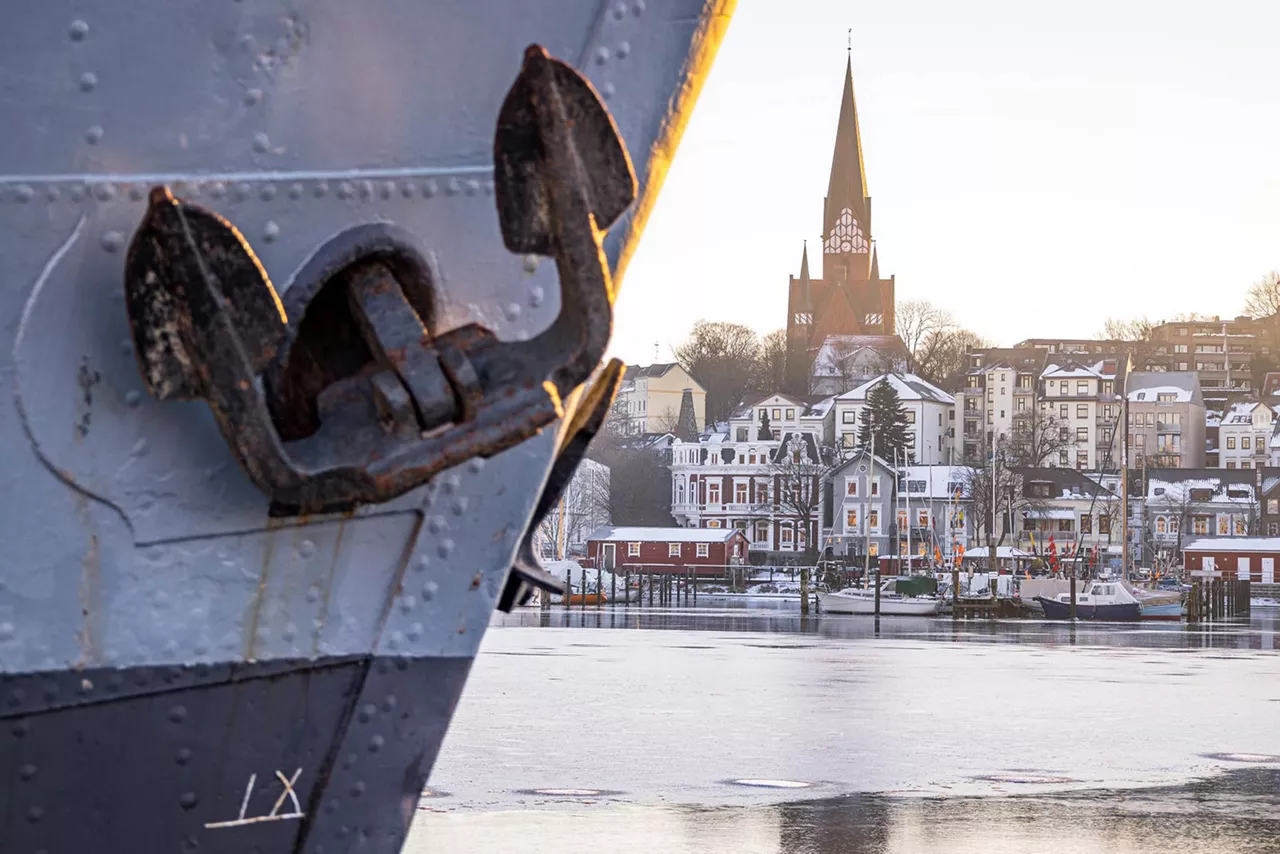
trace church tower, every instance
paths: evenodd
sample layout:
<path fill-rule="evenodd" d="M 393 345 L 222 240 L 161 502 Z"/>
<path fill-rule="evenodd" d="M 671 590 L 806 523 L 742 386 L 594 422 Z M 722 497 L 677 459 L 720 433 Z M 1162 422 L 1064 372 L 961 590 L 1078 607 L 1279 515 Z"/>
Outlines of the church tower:
<path fill-rule="evenodd" d="M 871 199 L 868 193 L 850 59 L 847 63 L 828 187 L 824 202 L 821 241 L 822 279 L 810 276 L 806 244 L 799 277 L 790 277 L 788 308 L 788 378 L 793 393 L 805 393 L 811 359 L 829 336 L 892 336 L 894 332 L 894 278 L 881 279 L 872 234 Z"/>

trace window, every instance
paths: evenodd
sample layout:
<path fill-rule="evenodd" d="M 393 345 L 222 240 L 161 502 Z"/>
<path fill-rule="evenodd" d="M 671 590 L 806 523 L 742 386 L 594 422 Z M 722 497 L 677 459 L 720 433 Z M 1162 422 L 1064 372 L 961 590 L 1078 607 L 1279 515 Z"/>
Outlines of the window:
<path fill-rule="evenodd" d="M 1064 467 L 1068 465 L 1068 452 L 1065 450 L 1059 450 L 1059 457 L 1058 461 L 1060 466 L 1064 466 Z"/>
<path fill-rule="evenodd" d="M 854 424 L 856 413 L 851 410 L 842 412 L 842 423 L 847 424 Z"/>
<path fill-rule="evenodd" d="M 845 526 L 846 532 L 851 531 L 856 531 L 858 526 L 858 509 L 851 509 L 846 512 L 846 524 Z"/>
<path fill-rule="evenodd" d="M 717 519 L 713 519 L 706 522 L 704 527 L 712 529 L 718 529 L 722 527 L 721 520 Z"/>
<path fill-rule="evenodd" d="M 780 540 L 783 545 L 790 546 L 794 540 L 794 534 L 793 530 L 790 526 L 784 525 L 780 531 Z"/>
<path fill-rule="evenodd" d="M 1087 513 L 1080 514 L 1080 532 L 1087 534 L 1092 533 L 1092 516 Z"/>
<path fill-rule="evenodd" d="M 1145 445 L 1145 434 L 1139 434 L 1134 435 L 1134 444 L 1139 448 L 1143 448 Z"/>
<path fill-rule="evenodd" d="M 1069 417 L 1069 408 L 1068 404 L 1061 404 L 1059 408 L 1059 417 L 1065 420 Z"/>
<path fill-rule="evenodd" d="M 1074 527 L 1072 519 L 1059 519 L 1058 521 L 1057 528 L 1058 532 L 1072 532 Z"/>
<path fill-rule="evenodd" d="M 1165 516 L 1158 516 L 1156 519 L 1156 533 L 1162 535 L 1167 532 L 1167 520 Z"/>
<path fill-rule="evenodd" d="M 1244 536 L 1246 533 L 1246 527 L 1245 516 L 1237 515 L 1233 517 L 1233 532 L 1235 536 Z"/>
<path fill-rule="evenodd" d="M 1174 353 L 1188 353 L 1188 344 L 1174 344 Z"/>
<path fill-rule="evenodd" d="M 1098 517 L 1098 530 L 1100 534 L 1109 534 L 1111 527 L 1111 520 L 1110 516 L 1104 513 L 1100 513 Z"/>
<path fill-rule="evenodd" d="M 1248 451 L 1251 447 L 1251 437 L 1247 435 L 1241 437 L 1241 448 Z"/>
<path fill-rule="evenodd" d="M 1234 436 L 1229 436 L 1226 440 L 1226 449 L 1236 449 L 1236 441 Z"/>
<path fill-rule="evenodd" d="M 1147 412 L 1145 415 L 1145 424 L 1149 427 L 1154 426 L 1155 422 L 1155 412 Z"/>
<path fill-rule="evenodd" d="M 1266 502 L 1267 513 L 1272 515 L 1280 513 L 1280 500 L 1276 499 L 1268 499 Z"/>
<path fill-rule="evenodd" d="M 1236 467 L 1234 461 L 1228 461 L 1226 464 L 1226 469 L 1234 470 Z"/>
<path fill-rule="evenodd" d="M 721 484 L 718 480 L 713 480 L 708 483 L 708 496 L 707 503 L 710 505 L 717 505 L 721 503 Z"/>
<path fill-rule="evenodd" d="M 628 557 L 639 557 L 641 552 L 640 549 L 641 545 L 640 542 L 628 542 Z"/>
<path fill-rule="evenodd" d="M 700 558 L 705 558 L 709 556 L 709 544 L 705 543 L 698 543 L 696 549 L 696 556 Z"/>
<path fill-rule="evenodd" d="M 1088 442 L 1088 427 L 1078 427 L 1076 430 L 1076 442 Z"/>
<path fill-rule="evenodd" d="M 798 325 L 811 324 L 812 322 L 812 313 L 796 313 L 794 316 L 794 323 Z"/>
<path fill-rule="evenodd" d="M 873 496 L 878 496 L 880 493 L 880 485 L 878 479 L 873 478 L 870 483 L 870 494 Z"/>
<path fill-rule="evenodd" d="M 907 483 L 907 492 L 912 493 L 923 494 L 926 490 L 926 481 L 922 480 L 909 480 Z"/>
<path fill-rule="evenodd" d="M 1076 417 L 1083 419 L 1088 418 L 1088 404 L 1078 404 L 1076 408 Z"/>
<path fill-rule="evenodd" d="M 908 515 L 906 509 L 901 509 L 897 511 L 897 522 L 898 530 L 901 534 L 908 527 Z"/>
<path fill-rule="evenodd" d="M 879 527 L 878 510 L 872 509 L 868 511 L 867 517 L 868 523 L 868 528 L 873 531 L 878 531 Z"/>
<path fill-rule="evenodd" d="M 1224 515 L 1218 517 L 1218 535 L 1229 535 L 1229 517 Z"/>
<path fill-rule="evenodd" d="M 756 484 L 756 496 L 755 500 L 757 504 L 764 505 L 768 503 L 768 489 L 766 484 Z"/>
<path fill-rule="evenodd" d="M 1240 469 L 1251 469 L 1252 465 L 1250 461 L 1246 460 L 1240 462 Z"/>
<path fill-rule="evenodd" d="M 758 543 L 767 543 L 769 538 L 769 523 L 766 521 L 757 521 L 754 526 L 754 541 Z"/>
<path fill-rule="evenodd" d="M 794 419 L 795 415 L 795 410 L 791 408 L 787 408 L 785 418 L 789 420 Z"/>
<path fill-rule="evenodd" d="M 781 419 L 781 414 L 782 410 L 779 408 L 773 408 L 772 413 L 772 417 L 775 421 Z"/>
<path fill-rule="evenodd" d="M 988 410 L 986 414 L 986 418 L 987 424 L 993 424 L 994 410 Z"/>
<path fill-rule="evenodd" d="M 681 557 L 681 543 L 668 543 L 668 557 Z"/>
<path fill-rule="evenodd" d="M 1076 384 L 1076 391 L 1077 395 L 1087 395 L 1089 392 L 1089 381 L 1078 381 Z"/>
<path fill-rule="evenodd" d="M 926 509 L 917 510 L 917 527 L 922 528 L 929 528 L 929 511 Z"/>
<path fill-rule="evenodd" d="M 846 495 L 856 497 L 858 494 L 858 481 L 855 479 L 851 479 L 846 482 Z"/>
<path fill-rule="evenodd" d="M 1025 396 L 1017 398 L 1016 407 L 1017 411 L 1025 411 L 1026 407 L 1027 399 Z"/>
<path fill-rule="evenodd" d="M 1108 404 L 1103 406 L 1103 418 L 1109 421 L 1112 419 L 1113 410 L 1112 409 L 1112 405 Z"/>
<path fill-rule="evenodd" d="M 748 484 L 744 482 L 739 482 L 735 484 L 735 503 L 742 504 L 748 503 Z"/>
<path fill-rule="evenodd" d="M 869 544 L 868 551 L 868 555 L 871 557 L 878 557 L 878 543 L 873 542 Z"/>

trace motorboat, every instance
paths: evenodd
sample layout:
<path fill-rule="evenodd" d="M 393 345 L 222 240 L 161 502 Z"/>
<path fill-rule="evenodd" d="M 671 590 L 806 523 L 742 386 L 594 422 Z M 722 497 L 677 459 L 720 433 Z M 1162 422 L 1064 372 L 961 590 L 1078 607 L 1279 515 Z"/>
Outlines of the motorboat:
<path fill-rule="evenodd" d="M 939 613 L 945 600 L 936 595 L 936 580 L 922 577 L 906 579 L 890 578 L 881 583 L 879 591 L 881 615 L 931 616 Z M 876 588 L 848 588 L 838 591 L 819 594 L 820 607 L 823 612 L 837 614 L 876 614 Z M 919 580 L 931 581 L 934 593 L 923 593 L 924 586 L 915 582 Z"/>
<path fill-rule="evenodd" d="M 1127 590 L 1138 600 L 1140 607 L 1140 615 L 1142 620 L 1182 620 L 1184 597 L 1180 590 L 1152 590 L 1146 588 L 1126 585 Z"/>
<path fill-rule="evenodd" d="M 1111 621 L 1136 621 L 1142 618 L 1142 604 L 1121 582 L 1110 580 L 1096 580 L 1089 582 L 1076 598 L 1076 618 L 1084 620 Z M 1035 597 L 1048 619 L 1071 619 L 1071 597 L 1069 592 L 1059 594 L 1051 598 L 1040 596 Z"/>

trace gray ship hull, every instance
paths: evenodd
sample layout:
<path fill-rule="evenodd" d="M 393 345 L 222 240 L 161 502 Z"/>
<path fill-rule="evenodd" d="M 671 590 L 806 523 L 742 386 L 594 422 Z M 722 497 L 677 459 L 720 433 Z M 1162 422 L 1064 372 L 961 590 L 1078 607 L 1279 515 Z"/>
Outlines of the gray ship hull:
<path fill-rule="evenodd" d="M 99 12 L 57 0 L 11 14 L 0 39 L 0 93 L 12 127 L 0 145 L 0 256 L 6 279 L 0 302 L 0 558 L 0 852 L 398 852 L 493 610 L 503 597 L 530 524 L 570 440 L 580 397 L 563 395 L 563 417 L 521 429 L 520 438 L 448 467 L 385 500 L 283 515 L 233 451 L 222 414 L 197 395 L 160 399 L 125 294 L 126 259 L 157 185 L 233 224 L 275 289 L 293 334 L 309 307 L 305 278 L 326 245 L 361 226 L 393 230 L 430 273 L 431 305 L 418 316 L 437 339 L 469 327 L 491 331 L 499 345 L 533 340 L 558 320 L 564 275 L 543 251 L 511 251 L 508 224 L 496 215 L 495 124 L 528 44 L 537 43 L 587 76 L 631 154 L 639 195 L 604 238 L 604 257 L 616 277 L 633 249 L 733 4 L 682 0 L 421 3 L 399 0 L 178 4 L 154 0 Z"/>

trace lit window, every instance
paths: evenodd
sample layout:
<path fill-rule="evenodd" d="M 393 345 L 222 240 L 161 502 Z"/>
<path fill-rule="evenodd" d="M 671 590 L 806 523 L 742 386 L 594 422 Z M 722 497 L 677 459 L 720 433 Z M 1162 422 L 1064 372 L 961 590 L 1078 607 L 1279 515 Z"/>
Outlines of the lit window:
<path fill-rule="evenodd" d="M 849 531 L 856 530 L 858 525 L 858 512 L 855 508 L 846 512 L 846 530 Z"/>
<path fill-rule="evenodd" d="M 858 483 L 856 479 L 847 481 L 846 486 L 846 496 L 858 496 Z"/>

